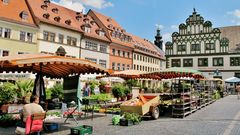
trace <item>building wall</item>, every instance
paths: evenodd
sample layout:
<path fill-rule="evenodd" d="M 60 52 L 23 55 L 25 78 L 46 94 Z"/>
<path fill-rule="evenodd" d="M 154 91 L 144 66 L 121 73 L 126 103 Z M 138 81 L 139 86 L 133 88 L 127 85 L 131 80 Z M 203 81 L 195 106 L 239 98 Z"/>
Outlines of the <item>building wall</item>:
<path fill-rule="evenodd" d="M 161 65 L 160 59 L 159 59 L 149 56 L 135 52 L 133 54 L 133 69 L 136 70 L 148 72 L 151 72 L 160 70 L 163 68 L 160 68 L 160 63 Z"/>
<path fill-rule="evenodd" d="M 109 69 L 109 43 L 99 41 L 91 39 L 85 38 L 84 37 L 81 41 L 81 58 L 85 59 L 87 58 L 96 59 L 98 65 L 99 63 L 100 65 L 100 60 L 105 60 L 106 62 L 106 68 Z M 86 47 L 86 41 L 91 42 L 97 44 L 97 50 L 96 50 L 89 48 Z M 106 45 L 107 48 L 106 52 L 100 52 L 100 45 Z"/>
<path fill-rule="evenodd" d="M 52 25 L 44 24 L 43 23 L 39 25 L 40 29 L 38 35 L 38 52 L 44 52 L 51 53 L 55 53 L 60 46 L 61 46 L 65 49 L 67 57 L 68 56 L 70 56 L 78 58 L 80 57 L 80 45 L 81 33 L 65 29 L 58 27 L 56 27 Z M 47 41 L 45 41 L 43 37 L 44 37 L 43 34 L 44 31 L 46 31 L 50 32 L 55 33 L 55 42 Z M 67 44 L 67 36 L 70 36 L 78 39 L 77 40 L 76 46 L 70 45 Z M 59 34 L 63 34 L 64 36 L 63 44 L 59 43 L 58 44 L 59 40 L 58 36 Z"/>
<path fill-rule="evenodd" d="M 19 52 L 24 53 L 36 53 L 37 51 L 37 34 L 36 34 L 38 29 L 36 28 L 27 26 L 9 22 L 3 21 L 0 20 L 0 28 L 2 28 L 2 37 L 0 37 L 0 50 L 5 50 L 9 51 L 9 55 L 15 55 L 19 53 Z M 21 41 L 20 38 L 20 31 L 28 32 L 33 34 L 32 41 L 32 42 Z M 4 38 L 3 35 L 5 28 L 11 29 L 11 31 L 10 38 Z"/>
<path fill-rule="evenodd" d="M 132 49 L 122 46 L 114 44 L 115 43 L 111 43 L 110 48 L 110 54 L 109 67 L 114 70 L 118 70 L 118 63 L 119 65 L 120 63 L 120 68 L 119 70 L 123 70 L 123 63 L 125 66 L 125 70 L 127 69 L 127 65 L 129 65 L 129 69 L 132 69 Z M 118 51 L 119 49 L 121 53 L 120 52 L 120 56 L 118 56 Z M 123 51 L 125 51 L 125 57 L 123 57 Z M 113 49 L 115 49 L 115 56 L 113 53 Z M 127 57 L 127 53 L 128 51 L 130 55 L 128 56 L 130 57 Z M 113 63 L 115 63 L 115 68 L 113 68 Z"/>

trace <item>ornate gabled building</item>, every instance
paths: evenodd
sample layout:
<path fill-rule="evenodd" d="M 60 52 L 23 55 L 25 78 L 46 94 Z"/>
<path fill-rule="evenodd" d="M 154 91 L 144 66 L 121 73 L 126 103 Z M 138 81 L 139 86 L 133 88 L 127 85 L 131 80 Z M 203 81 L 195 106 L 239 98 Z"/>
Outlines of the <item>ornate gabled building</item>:
<path fill-rule="evenodd" d="M 229 52 L 229 48 L 230 42 L 227 36 L 225 38 L 221 33 L 221 28 L 212 28 L 212 24 L 211 21 L 205 21 L 203 17 L 194 10 L 193 13 L 186 19 L 186 23 L 179 24 L 179 32 L 174 32 L 172 35 L 172 42 L 166 42 L 165 46 L 166 46 L 167 67 L 184 67 L 197 69 L 203 72 L 206 77 L 212 77 L 219 76 L 225 79 L 229 77 L 233 76 L 239 73 L 240 71 L 239 67 L 233 65 L 231 61 L 236 57 L 240 57 L 238 54 Z"/>

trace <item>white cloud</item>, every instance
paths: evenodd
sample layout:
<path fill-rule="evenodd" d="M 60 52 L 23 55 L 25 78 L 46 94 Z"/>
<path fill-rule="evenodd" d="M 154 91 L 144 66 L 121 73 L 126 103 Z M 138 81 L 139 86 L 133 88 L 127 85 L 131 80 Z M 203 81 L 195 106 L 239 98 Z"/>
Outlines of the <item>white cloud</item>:
<path fill-rule="evenodd" d="M 78 0 L 80 1 L 85 5 L 100 9 L 108 7 L 110 7 L 114 6 L 114 4 L 110 2 L 108 2 L 105 0 Z"/>
<path fill-rule="evenodd" d="M 171 29 L 176 30 L 178 29 L 178 26 L 176 25 L 171 25 Z"/>
<path fill-rule="evenodd" d="M 240 25 L 240 9 L 234 9 L 236 10 L 226 13 L 232 16 L 233 17 L 231 21 L 233 23 L 237 25 Z"/>
<path fill-rule="evenodd" d="M 100 9 L 108 7 L 110 7 L 114 6 L 113 3 L 109 2 L 105 0 L 59 0 L 57 3 L 57 0 L 54 0 L 53 2 L 60 5 L 68 8 L 73 10 L 81 12 L 82 10 L 85 14 L 85 7 L 83 6 L 88 6 Z"/>
<path fill-rule="evenodd" d="M 235 16 L 235 17 L 240 18 L 240 10 L 238 9 L 236 9 L 236 10 L 231 13 Z"/>
<path fill-rule="evenodd" d="M 171 38 L 172 33 L 164 33 L 162 36 L 163 44 L 164 44 L 169 41 L 172 41 L 172 36 Z"/>
<path fill-rule="evenodd" d="M 155 24 L 156 27 L 159 28 L 160 28 L 160 30 L 164 29 L 164 26 L 159 24 Z"/>
<path fill-rule="evenodd" d="M 75 11 L 82 12 L 86 13 L 85 12 L 85 6 L 84 8 L 83 4 L 76 0 L 59 0 L 59 2 L 53 1 L 52 2 L 62 6 L 66 7 Z"/>

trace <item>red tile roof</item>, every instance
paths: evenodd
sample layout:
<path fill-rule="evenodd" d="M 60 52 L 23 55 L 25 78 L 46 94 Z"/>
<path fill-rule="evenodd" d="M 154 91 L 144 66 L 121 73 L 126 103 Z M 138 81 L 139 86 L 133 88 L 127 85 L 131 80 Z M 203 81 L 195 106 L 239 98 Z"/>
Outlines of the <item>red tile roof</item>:
<path fill-rule="evenodd" d="M 124 29 L 112 18 L 104 15 L 95 11 L 91 10 L 89 10 L 89 13 L 92 12 L 104 26 L 104 27 L 109 30 L 107 31 L 110 39 L 111 39 L 112 42 L 118 44 L 132 48 L 133 48 L 133 44 L 132 46 L 131 42 L 124 41 L 118 38 L 114 38 L 112 35 L 112 32 L 118 30 L 119 30 L 120 33 L 125 35 L 126 36 L 131 36 L 124 30 L 126 29 Z"/>
<path fill-rule="evenodd" d="M 132 41 L 133 39 L 132 43 L 134 46 L 134 50 L 138 52 L 142 53 L 156 57 L 164 59 L 163 57 L 165 56 L 157 49 L 153 43 L 147 40 L 134 35 L 130 35 L 132 36 Z"/>
<path fill-rule="evenodd" d="M 97 32 L 100 28 L 90 16 L 84 14 L 64 7 L 50 2 L 50 3 L 43 2 L 46 0 L 27 0 L 29 4 L 36 19 L 42 22 L 54 25 L 68 29 L 74 30 L 83 33 L 87 37 L 95 38 L 99 40 L 110 42 L 110 40 L 105 36 L 99 36 L 99 34 Z M 84 26 L 87 26 L 91 28 L 91 32 L 89 33 L 84 32 Z"/>
<path fill-rule="evenodd" d="M 25 1 L 26 0 L 9 0 L 9 3 L 5 5 L 3 1 L 0 1 L 0 19 L 12 22 L 17 23 L 34 27 L 36 27 L 36 26 L 33 19 L 28 7 Z M 23 19 L 22 16 L 23 13 L 25 13 L 29 16 L 25 19 Z"/>

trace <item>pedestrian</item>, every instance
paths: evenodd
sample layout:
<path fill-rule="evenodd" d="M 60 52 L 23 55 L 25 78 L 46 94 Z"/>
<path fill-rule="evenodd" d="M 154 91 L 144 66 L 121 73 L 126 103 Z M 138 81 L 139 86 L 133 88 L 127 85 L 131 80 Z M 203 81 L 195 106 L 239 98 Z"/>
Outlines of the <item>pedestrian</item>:
<path fill-rule="evenodd" d="M 90 96 L 91 89 L 90 88 L 89 83 L 86 83 L 84 88 L 83 91 L 84 89 L 83 94 L 85 96 Z"/>
<path fill-rule="evenodd" d="M 240 84 L 237 84 L 236 88 L 237 94 L 238 101 L 240 98 Z"/>

